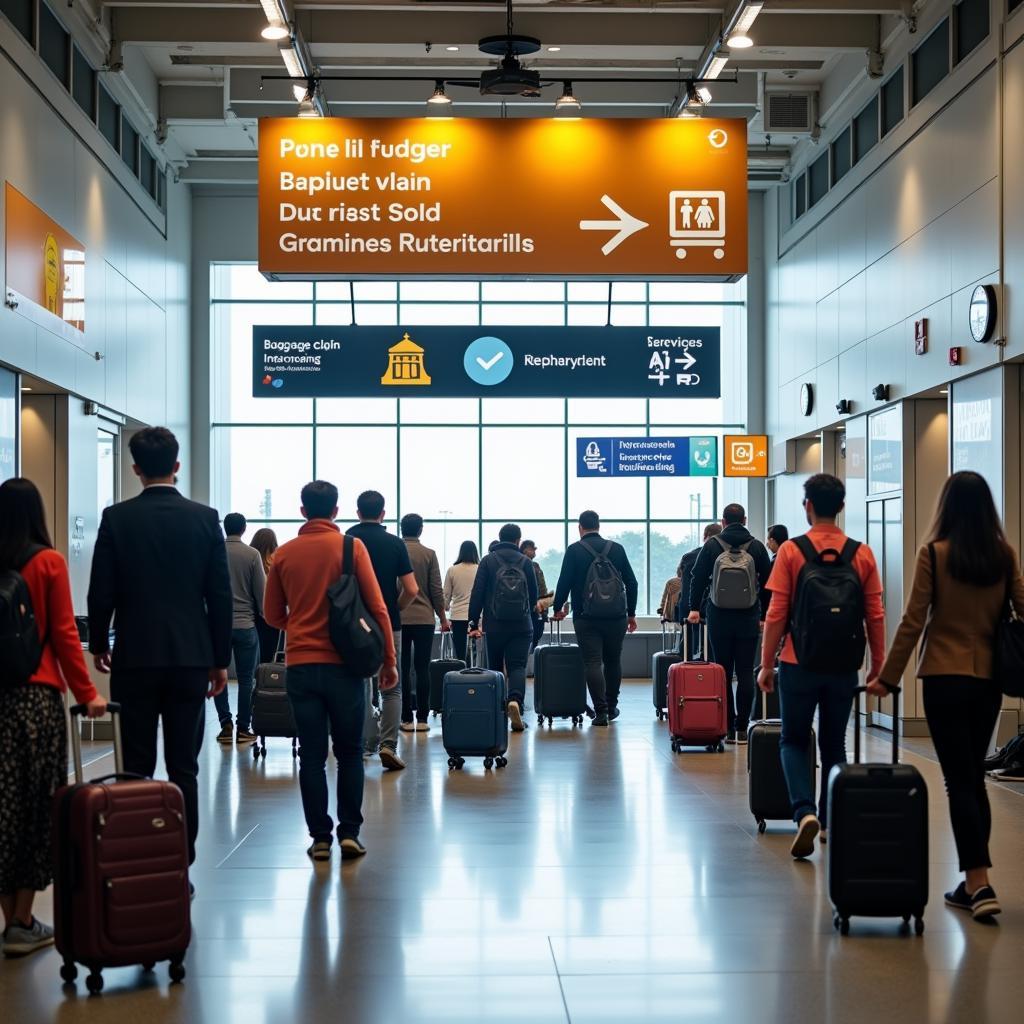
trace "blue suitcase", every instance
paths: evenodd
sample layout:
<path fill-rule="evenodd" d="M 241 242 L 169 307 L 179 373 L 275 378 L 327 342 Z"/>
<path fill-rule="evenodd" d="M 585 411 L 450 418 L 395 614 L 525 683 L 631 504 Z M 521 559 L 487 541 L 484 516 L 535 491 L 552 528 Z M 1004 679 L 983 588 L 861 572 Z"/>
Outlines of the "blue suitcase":
<path fill-rule="evenodd" d="M 472 667 L 473 655 L 470 647 L 470 667 L 447 674 L 444 679 L 442 703 L 442 741 L 449 756 L 448 763 L 450 769 L 462 769 L 466 757 L 483 757 L 485 768 L 505 767 L 509 728 L 506 682 L 503 673 L 487 669 Z"/>

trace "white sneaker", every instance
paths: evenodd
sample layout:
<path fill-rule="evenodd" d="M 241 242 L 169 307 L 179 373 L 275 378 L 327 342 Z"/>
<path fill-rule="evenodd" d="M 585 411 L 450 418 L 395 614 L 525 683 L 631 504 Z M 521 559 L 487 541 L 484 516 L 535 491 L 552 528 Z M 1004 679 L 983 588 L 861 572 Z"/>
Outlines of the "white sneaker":
<path fill-rule="evenodd" d="M 54 932 L 52 928 L 34 918 L 29 928 L 13 924 L 8 927 L 3 937 L 3 954 L 8 957 L 15 957 L 24 956 L 49 946 L 54 943 Z"/>
<path fill-rule="evenodd" d="M 796 837 L 791 848 L 791 853 L 794 858 L 801 859 L 808 857 L 814 852 L 814 842 L 820 830 L 820 824 L 815 814 L 808 814 L 801 819 Z"/>

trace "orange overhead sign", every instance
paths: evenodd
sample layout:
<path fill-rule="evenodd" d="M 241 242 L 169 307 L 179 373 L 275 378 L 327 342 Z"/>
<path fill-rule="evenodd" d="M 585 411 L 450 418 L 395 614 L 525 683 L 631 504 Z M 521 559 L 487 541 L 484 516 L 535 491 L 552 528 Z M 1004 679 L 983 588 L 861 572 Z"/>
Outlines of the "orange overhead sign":
<path fill-rule="evenodd" d="M 368 275 L 622 277 L 733 276 L 747 271 L 747 122 L 733 119 L 565 120 L 269 118 L 259 125 L 259 267 L 270 277 L 356 277 Z"/>
<path fill-rule="evenodd" d="M 29 302 L 63 321 L 67 325 L 83 333 L 85 329 L 85 247 L 7 181 L 5 191 L 6 297 L 9 304 Z"/>
<path fill-rule="evenodd" d="M 766 435 L 725 435 L 723 439 L 723 473 L 724 477 L 761 478 L 768 476 L 768 439 Z"/>

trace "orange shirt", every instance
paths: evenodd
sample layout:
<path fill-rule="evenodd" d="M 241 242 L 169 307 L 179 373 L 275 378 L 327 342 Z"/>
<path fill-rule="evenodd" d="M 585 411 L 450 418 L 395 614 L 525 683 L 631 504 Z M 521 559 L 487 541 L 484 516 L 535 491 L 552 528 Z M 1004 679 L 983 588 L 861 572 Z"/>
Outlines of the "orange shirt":
<path fill-rule="evenodd" d="M 21 571 L 29 590 L 40 636 L 45 640 L 43 656 L 38 670 L 31 680 L 32 683 L 52 686 L 62 691 L 69 686 L 77 702 L 85 703 L 99 696 L 89 676 L 80 639 L 75 622 L 67 564 L 61 554 L 52 549 L 46 549 L 33 557 Z"/>
<path fill-rule="evenodd" d="M 762 666 L 771 667 L 771 658 L 785 634 L 785 643 L 780 656 L 781 661 L 791 664 L 799 663 L 788 630 L 791 607 L 795 597 L 797 579 L 805 561 L 798 547 L 791 541 L 787 541 L 780 548 L 767 585 L 772 595 L 765 621 Z M 875 671 L 881 668 L 885 657 L 885 624 L 881 580 L 873 553 L 867 544 L 861 544 L 853 560 L 853 565 L 861 580 L 864 592 L 866 629 L 871 657 L 871 665 Z M 819 524 L 809 530 L 807 535 L 818 552 L 831 548 L 841 551 L 847 540 L 846 536 L 837 526 Z"/>
<path fill-rule="evenodd" d="M 296 538 L 280 547 L 275 554 L 267 584 L 264 600 L 264 617 L 270 625 L 286 632 L 286 660 L 289 665 L 308 664 L 343 664 L 329 637 L 327 589 L 341 577 L 344 540 L 338 527 L 325 519 L 314 519 L 304 524 Z M 379 624 L 385 639 L 384 668 L 395 667 L 396 656 L 390 619 L 366 546 L 354 537 L 353 568 L 366 607 Z"/>

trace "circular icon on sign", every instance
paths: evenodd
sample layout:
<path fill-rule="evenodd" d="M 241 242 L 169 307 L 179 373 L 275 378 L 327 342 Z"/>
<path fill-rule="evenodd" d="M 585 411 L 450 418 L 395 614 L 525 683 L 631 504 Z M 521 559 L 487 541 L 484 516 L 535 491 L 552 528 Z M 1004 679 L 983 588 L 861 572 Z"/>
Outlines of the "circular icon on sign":
<path fill-rule="evenodd" d="M 719 149 L 724 148 L 728 142 L 728 133 L 723 129 L 714 129 L 709 133 L 708 140 L 712 147 Z"/>
<path fill-rule="evenodd" d="M 505 381 L 512 371 L 514 364 L 514 356 L 508 345 L 499 338 L 488 336 L 476 339 L 467 347 L 464 357 L 464 369 L 472 381 L 483 386 L 495 386 Z"/>

